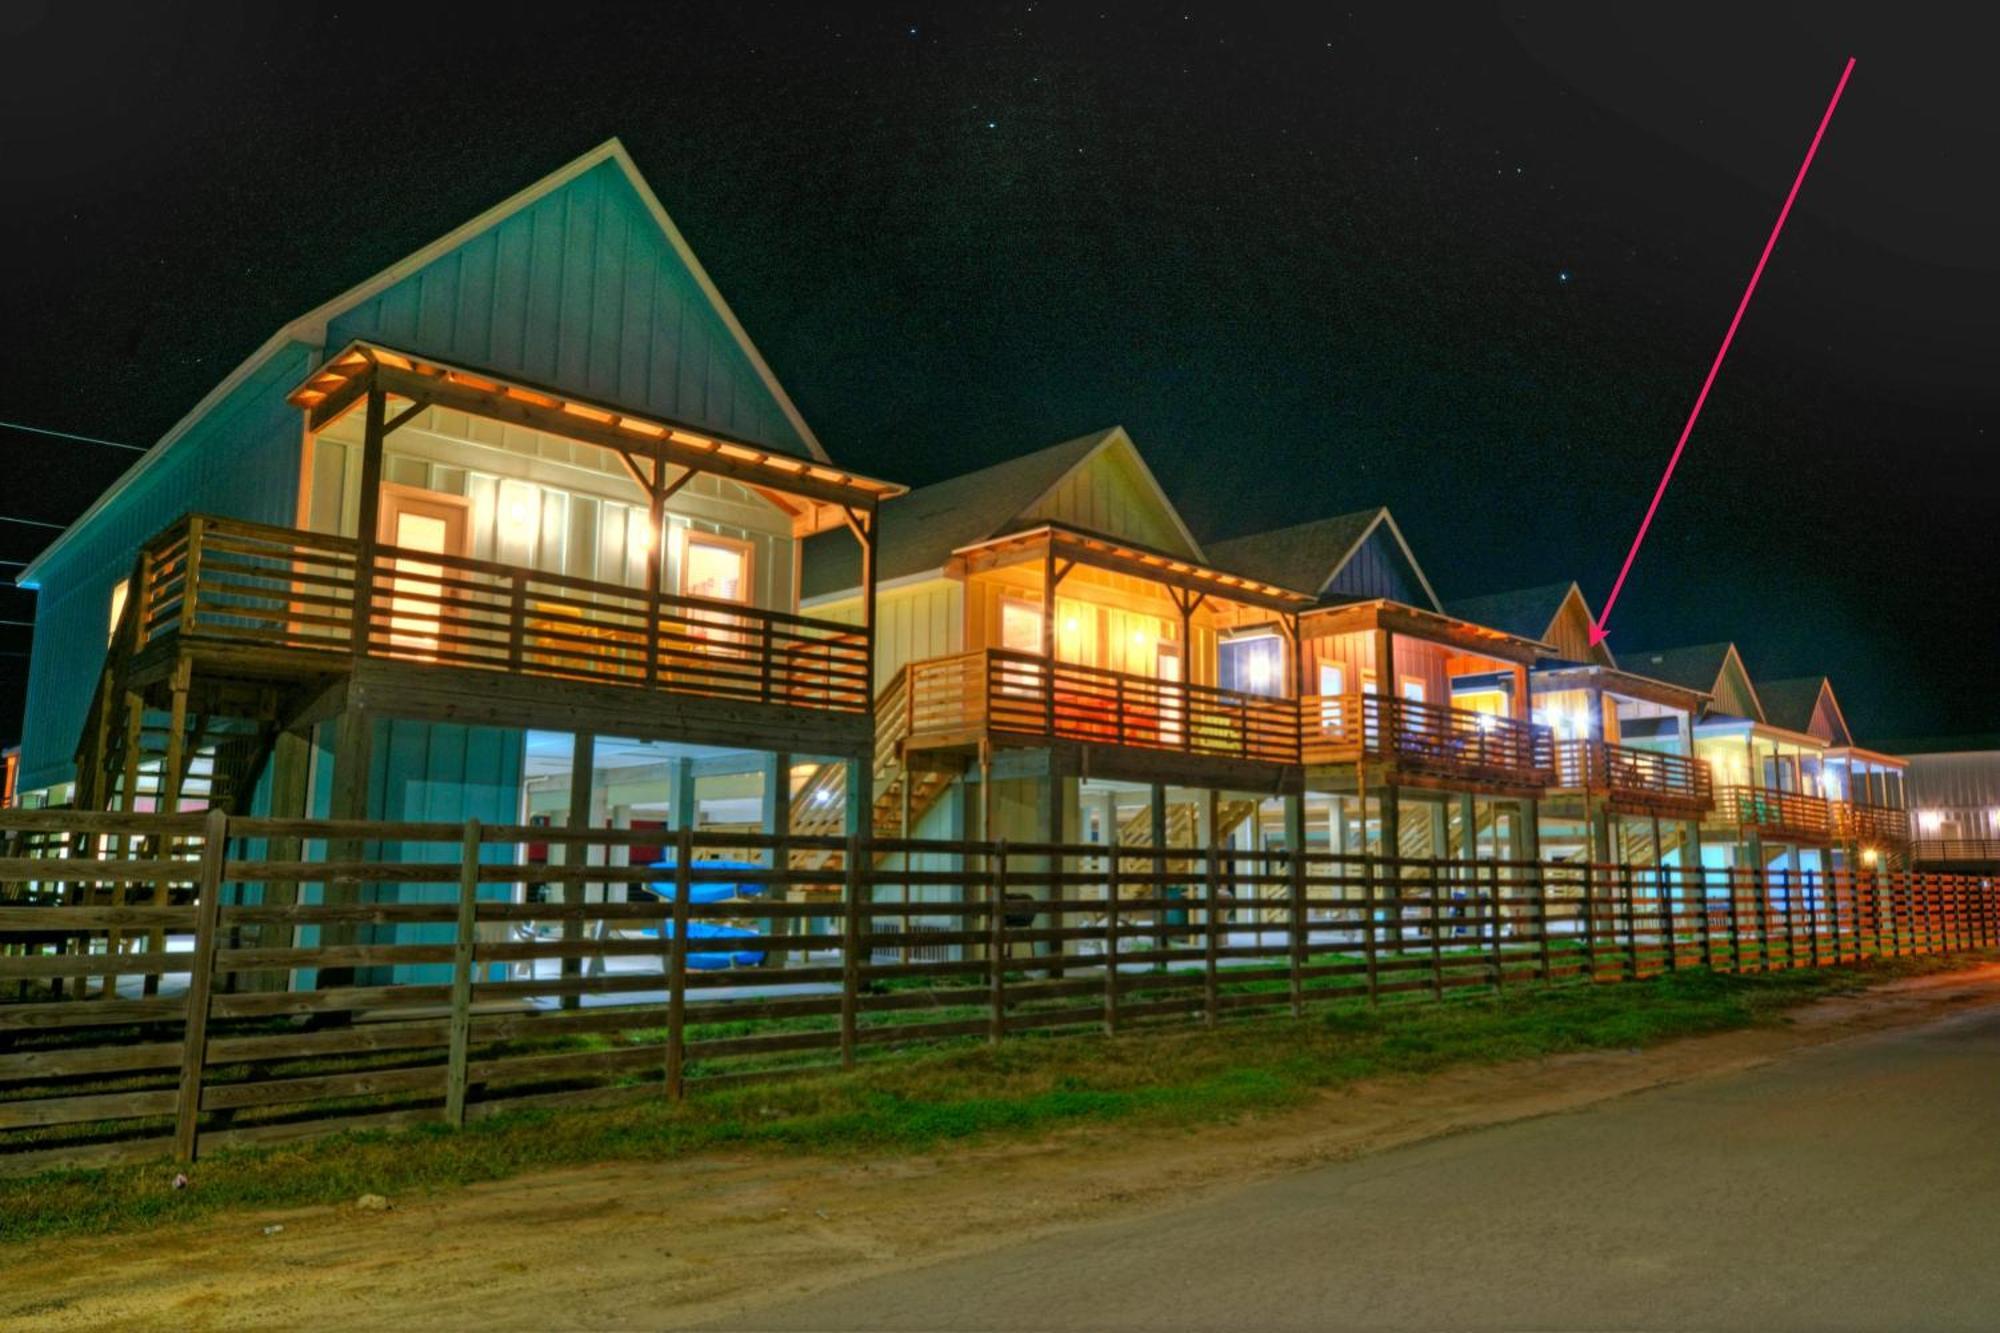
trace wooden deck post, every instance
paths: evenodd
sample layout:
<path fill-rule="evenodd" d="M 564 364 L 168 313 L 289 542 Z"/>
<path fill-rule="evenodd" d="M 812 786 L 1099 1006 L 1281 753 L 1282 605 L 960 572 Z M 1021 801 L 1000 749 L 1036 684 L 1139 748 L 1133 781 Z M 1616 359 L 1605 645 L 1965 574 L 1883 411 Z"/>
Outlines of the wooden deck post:
<path fill-rule="evenodd" d="M 189 694 L 191 685 L 192 659 L 184 654 L 175 661 L 170 682 L 171 698 L 166 749 L 161 763 L 156 810 L 164 816 L 178 813 L 183 780 L 190 758 L 186 753 Z M 154 882 L 152 901 L 154 906 L 163 907 L 170 903 L 171 880 L 164 876 Z M 142 994 L 150 996 L 158 993 L 160 977 L 158 972 L 147 972 L 142 980 Z M 164 948 L 165 932 L 156 927 L 149 934 L 148 948 L 156 953 Z M 171 856 L 171 835 L 162 835 L 155 846 L 155 855 L 165 859 Z M 183 591 L 183 614 L 194 599 L 191 573 Z"/>
<path fill-rule="evenodd" d="M 470 1006 L 474 967 L 474 950 L 481 839 L 481 824 L 477 819 L 466 819 L 462 838 L 458 906 L 455 938 L 447 1074 L 445 1118 L 448 1125 L 464 1126 L 470 1027 Z"/>
<path fill-rule="evenodd" d="M 387 396 L 375 379 L 372 367 L 366 396 L 357 521 L 351 648 L 356 659 L 367 655 L 371 644 L 376 554 L 380 538 L 380 513 Z"/>
<path fill-rule="evenodd" d="M 175 1160 L 184 1166 L 195 1161 L 206 1054 L 207 1028 L 215 965 L 216 941 L 223 876 L 227 850 L 228 818 L 222 809 L 210 809 L 204 822 L 204 839 L 197 885 L 195 937 L 189 963 L 189 983 L 176 1109 Z"/>

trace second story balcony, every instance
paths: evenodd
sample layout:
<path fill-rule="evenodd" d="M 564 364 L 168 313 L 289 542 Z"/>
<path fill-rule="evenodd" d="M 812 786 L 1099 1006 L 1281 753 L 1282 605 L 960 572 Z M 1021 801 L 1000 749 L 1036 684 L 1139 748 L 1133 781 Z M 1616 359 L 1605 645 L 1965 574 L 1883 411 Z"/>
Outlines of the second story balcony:
<path fill-rule="evenodd" d="M 1010 741 L 1063 740 L 1216 759 L 1296 766 L 1300 759 L 1298 712 L 1295 701 L 1057 661 L 1017 651 L 989 649 L 911 663 L 908 676 L 908 743 L 915 748 L 943 748 L 995 738 Z"/>
<path fill-rule="evenodd" d="M 1553 784 L 1557 775 L 1554 743 L 1548 728 L 1502 716 L 1371 693 L 1309 696 L 1300 701 L 1303 761 L 1309 764 L 1340 764 L 1367 761 L 1392 765 L 1400 771 L 1508 789 L 1541 789 Z"/>
<path fill-rule="evenodd" d="M 197 515 L 182 520 L 143 549 L 125 612 L 135 658 L 172 651 L 202 653 L 263 674 L 340 674 L 360 661 L 485 673 L 512 678 L 866 717 L 870 704 L 869 636 L 854 627 L 756 607 L 574 578 L 448 554 L 381 545 L 366 553 L 355 539 Z"/>
<path fill-rule="evenodd" d="M 1591 739 L 1568 739 L 1556 742 L 1557 788 L 1603 795 L 1615 805 L 1629 806 L 1645 813 L 1702 815 L 1714 807 L 1714 791 L 1708 764 L 1698 759 Z"/>
<path fill-rule="evenodd" d="M 1910 842 L 1910 823 L 1908 811 L 1901 808 L 1847 800 L 1831 802 L 1834 837 L 1839 841 L 1868 845 L 1902 845 Z"/>
<path fill-rule="evenodd" d="M 1768 837 L 1805 842 L 1828 842 L 1833 835 L 1834 826 L 1830 802 L 1818 796 L 1757 786 L 1730 784 L 1716 788 L 1715 815 L 1718 821 Z"/>

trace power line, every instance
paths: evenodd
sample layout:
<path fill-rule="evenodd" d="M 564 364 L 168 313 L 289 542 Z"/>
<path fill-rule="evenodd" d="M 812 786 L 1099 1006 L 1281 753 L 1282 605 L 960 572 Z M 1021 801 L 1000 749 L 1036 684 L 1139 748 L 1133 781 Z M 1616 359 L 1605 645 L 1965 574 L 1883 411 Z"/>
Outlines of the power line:
<path fill-rule="evenodd" d="M 148 452 L 146 448 L 92 436 L 34 426 L 0 419 L 0 426 L 8 429 L 100 445 L 142 453 Z"/>
<path fill-rule="evenodd" d="M 63 524 L 5 515 L 0 515 L 0 522 L 8 522 L 57 530 L 63 530 L 67 525 Z"/>
<path fill-rule="evenodd" d="M 32 628 L 36 622 L 23 620 L 5 619 L 0 619 L 0 626 L 8 626 Z"/>

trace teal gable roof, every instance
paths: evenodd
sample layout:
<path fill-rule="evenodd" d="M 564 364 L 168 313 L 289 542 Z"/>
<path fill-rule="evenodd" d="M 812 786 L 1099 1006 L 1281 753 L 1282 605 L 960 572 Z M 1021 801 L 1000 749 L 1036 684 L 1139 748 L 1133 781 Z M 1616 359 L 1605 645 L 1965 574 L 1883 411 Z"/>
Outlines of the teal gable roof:
<path fill-rule="evenodd" d="M 323 344 L 329 353 L 360 339 L 568 391 L 596 400 L 720 432 L 802 457 L 818 457 L 805 429 L 701 272 L 617 156 L 607 156 L 563 184 L 520 207 L 393 284 L 328 320 Z"/>

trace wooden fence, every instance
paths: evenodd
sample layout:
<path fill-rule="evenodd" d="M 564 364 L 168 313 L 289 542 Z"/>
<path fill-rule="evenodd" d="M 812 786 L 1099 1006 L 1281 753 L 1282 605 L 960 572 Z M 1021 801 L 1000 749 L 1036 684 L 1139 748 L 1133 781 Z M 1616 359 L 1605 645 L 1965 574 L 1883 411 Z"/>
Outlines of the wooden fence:
<path fill-rule="evenodd" d="M 1993 879 L 1913 873 L 1799 874 L 1507 861 L 1456 862 L 1238 850 L 695 835 L 579 829 L 0 811 L 0 1171 L 142 1159 L 349 1129 L 472 1120 L 516 1107 L 684 1096 L 701 1088 L 845 1065 L 911 1043 L 1199 1021 L 1531 983 L 1617 981 L 1695 966 L 1742 972 L 2000 944 Z"/>

